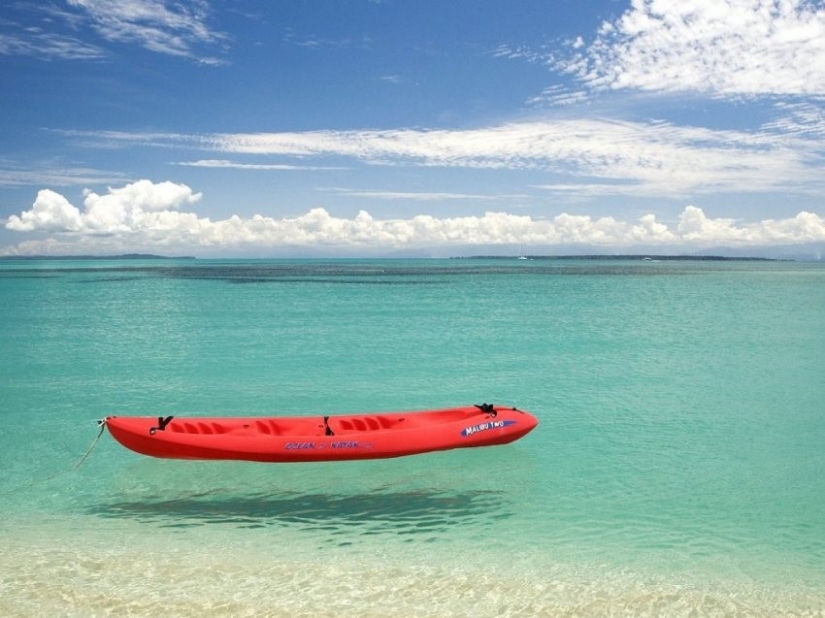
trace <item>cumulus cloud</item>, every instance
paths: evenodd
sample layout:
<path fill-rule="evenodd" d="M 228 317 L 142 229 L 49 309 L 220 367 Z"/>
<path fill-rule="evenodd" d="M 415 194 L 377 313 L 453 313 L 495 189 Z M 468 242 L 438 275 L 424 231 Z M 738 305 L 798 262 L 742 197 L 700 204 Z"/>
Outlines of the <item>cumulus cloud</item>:
<path fill-rule="evenodd" d="M 676 232 L 679 238 L 685 243 L 698 243 L 705 246 L 722 245 L 743 247 L 800 244 L 825 241 L 825 219 L 813 213 L 801 212 L 792 218 L 781 220 L 766 220 L 756 223 L 741 223 L 729 218 L 709 219 L 699 207 L 689 205 L 680 216 Z"/>
<path fill-rule="evenodd" d="M 180 222 L 192 216 L 175 212 L 180 206 L 197 202 L 201 197 L 201 193 L 194 193 L 185 185 L 168 182 L 154 183 L 148 180 L 141 180 L 121 188 L 109 189 L 108 194 L 102 196 L 90 191 L 85 192 L 83 213 L 63 196 L 49 189 L 39 191 L 32 208 L 18 216 L 12 215 L 6 223 L 6 229 L 17 231 L 73 232 L 93 235 L 138 232 L 149 232 L 180 227 Z"/>
<path fill-rule="evenodd" d="M 581 44 L 571 45 L 571 56 L 553 61 L 554 65 L 574 74 L 592 88 L 679 92 L 692 91 L 724 96 L 777 95 L 825 95 L 825 9 L 820 3 L 807 0 L 682 0 L 674 3 L 658 0 L 632 0 L 630 8 L 617 20 L 603 23 L 594 41 L 584 49 Z"/>
<path fill-rule="evenodd" d="M 217 222 L 180 209 L 197 203 L 202 195 L 181 184 L 142 180 L 100 195 L 87 190 L 82 211 L 56 192 L 41 190 L 31 209 L 9 219 L 5 228 L 20 232 L 49 232 L 47 240 L 27 241 L 4 251 L 8 253 L 50 253 L 127 252 L 149 250 L 174 251 L 275 251 L 292 248 L 374 252 L 417 249 L 477 246 L 551 247 L 577 245 L 610 249 L 642 246 L 693 249 L 722 245 L 743 247 L 825 242 L 825 220 L 816 214 L 803 212 L 790 219 L 743 223 L 728 219 L 711 219 L 697 206 L 687 206 L 673 230 L 648 213 L 637 221 L 625 222 L 609 217 L 595 218 L 564 213 L 547 220 L 499 212 L 488 212 L 481 216 L 447 217 L 420 215 L 407 219 L 376 219 L 363 209 L 352 219 L 337 217 L 319 207 L 297 217 L 279 219 L 260 215 L 244 218 L 234 215 Z"/>
<path fill-rule="evenodd" d="M 11 216 L 6 224 L 7 229 L 18 231 L 74 232 L 80 230 L 83 226 L 82 218 L 79 210 L 75 207 L 63 196 L 47 188 L 39 192 L 31 210 L 25 211 L 19 216 Z"/>

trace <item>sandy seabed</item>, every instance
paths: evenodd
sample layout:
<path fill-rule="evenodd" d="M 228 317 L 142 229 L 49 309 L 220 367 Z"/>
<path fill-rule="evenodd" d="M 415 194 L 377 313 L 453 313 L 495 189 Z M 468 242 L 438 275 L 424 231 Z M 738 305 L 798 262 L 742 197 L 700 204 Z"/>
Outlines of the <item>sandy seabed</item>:
<path fill-rule="evenodd" d="M 307 617 L 311 616 L 410 617 L 517 617 L 614 616 L 825 617 L 825 587 L 818 589 L 808 585 L 768 587 L 747 581 L 698 583 L 589 566 L 553 565 L 545 561 L 531 569 L 529 556 L 503 565 L 463 564 L 457 555 L 449 565 L 426 559 L 426 550 L 400 557 L 390 544 L 382 554 L 380 544 L 368 551 L 308 548 L 297 543 L 277 552 L 266 552 L 250 543 L 232 547 L 225 537 L 211 546 L 166 533 L 154 540 L 150 529 L 145 535 L 114 537 L 110 534 L 56 543 L 53 538 L 5 540 L 0 563 L 0 615 L 11 617 L 76 616 L 236 616 Z"/>

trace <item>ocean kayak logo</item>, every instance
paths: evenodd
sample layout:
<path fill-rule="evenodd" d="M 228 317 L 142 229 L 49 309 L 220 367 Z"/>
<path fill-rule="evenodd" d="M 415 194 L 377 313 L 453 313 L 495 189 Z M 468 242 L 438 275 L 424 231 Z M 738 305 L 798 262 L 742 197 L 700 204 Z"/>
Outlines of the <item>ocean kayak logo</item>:
<path fill-rule="evenodd" d="M 491 421 L 480 423 L 476 425 L 468 427 L 462 430 L 461 435 L 464 437 L 468 437 L 480 432 L 495 429 L 504 428 L 516 424 L 517 421 L 513 420 L 494 420 L 496 421 Z"/>
<path fill-rule="evenodd" d="M 315 449 L 316 447 L 315 442 L 287 442 L 284 446 L 284 450 L 304 450 Z"/>
<path fill-rule="evenodd" d="M 333 441 L 328 443 L 324 442 L 317 443 L 315 442 L 287 442 L 284 446 L 284 450 L 299 450 L 322 449 L 329 447 L 333 449 L 362 448 L 371 448 L 372 444 L 363 443 L 361 444 L 357 441 Z"/>

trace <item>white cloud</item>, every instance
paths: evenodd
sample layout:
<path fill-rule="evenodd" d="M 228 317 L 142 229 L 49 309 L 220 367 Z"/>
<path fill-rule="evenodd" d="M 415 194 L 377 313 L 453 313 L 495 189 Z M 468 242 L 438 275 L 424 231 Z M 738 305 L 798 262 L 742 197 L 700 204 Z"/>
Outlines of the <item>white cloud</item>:
<path fill-rule="evenodd" d="M 83 213 L 63 196 L 48 189 L 40 190 L 31 210 L 25 211 L 19 216 L 10 216 L 5 228 L 16 231 L 26 231 L 69 232 L 85 234 L 107 234 L 141 232 L 151 232 L 176 228 L 184 221 L 194 216 L 173 212 L 180 206 L 197 202 L 201 197 L 201 193 L 194 193 L 185 185 L 168 182 L 156 183 L 146 180 L 141 180 L 117 189 L 110 189 L 108 194 L 102 196 L 90 191 L 85 192 Z"/>
<path fill-rule="evenodd" d="M 776 103 L 776 109 L 783 115 L 776 120 L 766 125 L 765 129 L 778 131 L 787 135 L 796 135 L 815 140 L 821 140 L 825 135 L 825 106 L 818 105 L 811 101 L 795 102 L 781 101 Z"/>
<path fill-rule="evenodd" d="M 68 202 L 65 197 L 51 190 L 45 189 L 39 192 L 31 210 L 23 212 L 20 217 L 16 216 L 11 216 L 6 224 L 6 228 L 11 230 L 29 232 L 34 231 L 57 232 L 71 232 L 79 230 L 83 227 L 80 211 Z"/>
<path fill-rule="evenodd" d="M 169 2 L 162 0 L 119 0 L 115 2 L 108 0 L 68 0 L 69 4 L 84 11 L 89 17 L 93 26 L 100 36 L 110 41 L 125 43 L 136 43 L 151 51 L 171 55 L 196 58 L 205 63 L 218 64 L 220 60 L 209 57 L 200 57 L 195 50 L 200 45 L 214 45 L 227 39 L 224 34 L 213 30 L 208 26 L 209 8 L 207 2 L 200 0 L 191 0 L 187 3 Z"/>
<path fill-rule="evenodd" d="M 30 29 L 24 32 L 16 33 L 0 33 L 0 55 L 14 55 L 31 56 L 47 60 L 86 60 L 102 58 L 106 53 L 100 48 L 74 37 Z"/>
<path fill-rule="evenodd" d="M 575 74 L 592 88 L 623 89 L 678 92 L 693 91 L 723 96 L 778 95 L 825 95 L 825 8 L 821 3 L 808 0 L 681 0 L 677 2 L 658 0 L 632 0 L 631 7 L 616 21 L 603 24 L 594 42 L 584 49 L 580 45 L 571 45 L 572 53 L 568 58 L 553 61 L 554 65 Z"/>
<path fill-rule="evenodd" d="M 510 200 L 523 200 L 530 196 L 522 194 L 509 195 L 505 194 L 475 194 L 448 192 L 411 192 L 368 190 L 357 190 L 333 187 L 322 189 L 322 191 L 338 193 L 349 197 L 388 200 L 439 201 L 471 201 L 476 202 Z"/>
<path fill-rule="evenodd" d="M 780 134 L 775 126 L 758 131 L 711 130 L 699 127 L 679 126 L 664 122 L 634 122 L 584 118 L 510 123 L 475 129 L 453 130 L 398 130 L 320 131 L 246 134 L 225 133 L 200 135 L 119 133 L 66 133 L 74 137 L 99 140 L 105 146 L 133 144 L 172 147 L 190 146 L 236 155 L 296 157 L 305 165 L 306 158 L 343 157 L 374 165 L 400 165 L 507 170 L 541 170 L 574 178 L 568 186 L 584 181 L 591 187 L 601 185 L 604 194 L 623 194 L 631 184 L 636 194 L 683 198 L 705 193 L 782 191 L 821 194 L 825 180 L 820 171 L 824 160 L 819 133 Z M 195 165 L 216 167 L 241 165 L 219 159 L 205 159 Z M 260 169 L 272 169 L 264 162 Z M 242 164 L 250 170 L 255 164 Z"/>
<path fill-rule="evenodd" d="M 674 230 L 659 222 L 650 213 L 633 222 L 563 213 L 549 220 L 490 211 L 481 216 L 452 217 L 416 216 L 409 219 L 376 219 L 364 210 L 352 219 L 338 218 L 318 207 L 298 217 L 277 219 L 261 215 L 245 218 L 235 215 L 215 222 L 179 208 L 197 203 L 201 196 L 182 184 L 142 180 L 100 195 L 86 191 L 82 212 L 57 192 L 41 190 L 31 209 L 9 219 L 6 228 L 17 232 L 46 232 L 52 236 L 40 241 L 27 241 L 3 251 L 7 253 L 100 253 L 144 251 L 221 251 L 229 253 L 249 250 L 276 251 L 291 248 L 327 248 L 348 252 L 361 250 L 371 252 L 463 246 L 499 246 L 541 247 L 578 245 L 612 250 L 630 247 L 675 247 L 687 250 L 715 246 L 750 247 L 825 242 L 825 218 L 805 211 L 790 219 L 743 223 L 728 219 L 711 219 L 697 206 L 687 206 Z"/>
<path fill-rule="evenodd" d="M 124 181 L 123 175 L 116 172 L 80 167 L 63 167 L 47 166 L 41 162 L 34 167 L 23 167 L 22 163 L 0 159 L 0 186 L 33 186 L 41 185 L 62 186 L 118 183 Z"/>
<path fill-rule="evenodd" d="M 369 36 L 333 38 L 327 38 L 312 34 L 306 34 L 300 33 L 289 27 L 281 40 L 285 44 L 314 50 L 325 49 L 329 49 L 336 50 L 357 47 L 364 48 L 369 48 L 373 42 Z"/>
<path fill-rule="evenodd" d="M 197 161 L 181 162 L 177 163 L 177 165 L 188 167 L 196 167 L 216 169 L 240 169 L 253 170 L 276 171 L 296 171 L 339 170 L 346 168 L 325 166 L 327 167 L 300 165 L 257 163 L 244 163 L 222 159 L 202 159 Z"/>
<path fill-rule="evenodd" d="M 207 0 L 190 0 L 186 3 L 162 0 L 67 0 L 67 9 L 48 3 L 17 3 L 11 7 L 15 19 L 0 19 L 0 55 L 18 55 L 31 56 L 46 60 L 86 60 L 103 58 L 108 55 L 104 48 L 89 41 L 88 28 L 107 41 L 139 45 L 153 52 L 189 58 L 205 64 L 225 64 L 222 59 L 201 54 L 202 49 L 224 45 L 228 39 L 226 34 L 212 29 L 209 24 L 210 11 Z M 59 31 L 67 27 L 70 33 Z"/>
<path fill-rule="evenodd" d="M 168 229 L 170 225 L 174 226 L 179 218 L 176 213 L 169 212 L 184 204 L 193 204 L 201 198 L 201 193 L 193 194 L 188 186 L 166 182 L 155 184 L 147 180 L 142 180 L 118 189 L 110 189 L 107 195 L 101 196 L 92 192 L 85 192 L 84 228 L 105 233 L 151 230 L 157 228 Z"/>
<path fill-rule="evenodd" d="M 683 241 L 689 243 L 699 243 L 706 246 L 718 245 L 741 246 L 767 246 L 781 244 L 799 244 L 825 241 L 825 219 L 813 213 L 801 212 L 792 218 L 783 220 L 766 220 L 756 223 L 742 224 L 733 219 L 709 219 L 699 207 L 688 206 L 680 216 L 676 232 Z"/>

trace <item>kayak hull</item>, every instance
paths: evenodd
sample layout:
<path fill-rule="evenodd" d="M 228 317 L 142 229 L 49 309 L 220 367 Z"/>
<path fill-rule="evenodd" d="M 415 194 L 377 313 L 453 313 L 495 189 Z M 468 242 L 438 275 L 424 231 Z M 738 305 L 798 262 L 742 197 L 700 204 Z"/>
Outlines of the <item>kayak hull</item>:
<path fill-rule="evenodd" d="M 538 421 L 532 414 L 510 407 L 485 404 L 436 410 L 306 417 L 169 417 L 165 418 L 112 416 L 106 418 L 105 423 L 112 436 L 125 447 L 143 455 L 162 458 L 200 460 L 237 460 L 278 463 L 392 458 L 435 451 L 506 444 L 521 438 L 537 426 Z"/>

